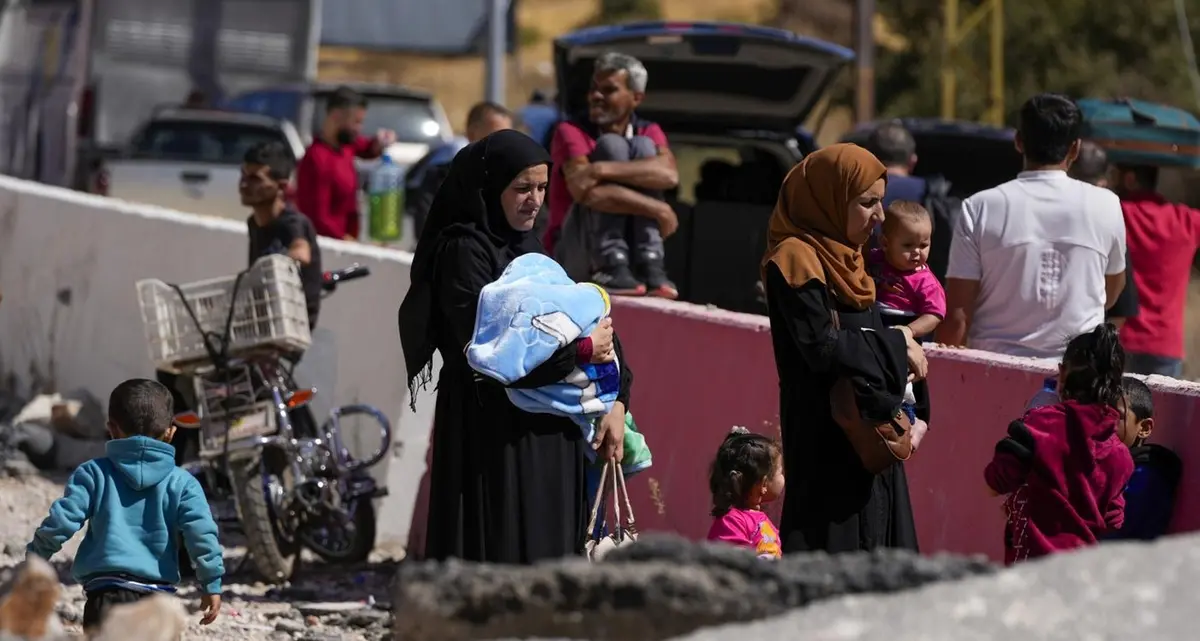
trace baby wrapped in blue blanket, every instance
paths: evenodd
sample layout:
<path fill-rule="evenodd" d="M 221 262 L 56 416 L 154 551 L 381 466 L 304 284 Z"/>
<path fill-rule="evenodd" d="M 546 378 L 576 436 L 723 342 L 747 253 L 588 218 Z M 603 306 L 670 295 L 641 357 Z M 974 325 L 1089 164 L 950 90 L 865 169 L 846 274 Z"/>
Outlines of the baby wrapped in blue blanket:
<path fill-rule="evenodd" d="M 595 284 L 574 282 L 556 261 L 542 254 L 530 253 L 514 259 L 497 280 L 481 289 L 473 338 L 466 348 L 466 359 L 474 370 L 508 385 L 522 378 L 549 359 L 555 352 L 581 337 L 588 336 L 611 311 L 611 302 L 606 292 Z M 510 401 L 523 411 L 554 414 L 569 417 L 579 425 L 588 443 L 594 438 L 594 421 L 611 412 L 620 390 L 620 366 L 615 362 L 580 364 L 562 381 L 535 389 L 506 389 Z M 628 475 L 650 465 L 648 457 L 631 470 L 627 456 L 625 471 Z M 588 454 L 594 458 L 595 452 L 587 447 Z"/>

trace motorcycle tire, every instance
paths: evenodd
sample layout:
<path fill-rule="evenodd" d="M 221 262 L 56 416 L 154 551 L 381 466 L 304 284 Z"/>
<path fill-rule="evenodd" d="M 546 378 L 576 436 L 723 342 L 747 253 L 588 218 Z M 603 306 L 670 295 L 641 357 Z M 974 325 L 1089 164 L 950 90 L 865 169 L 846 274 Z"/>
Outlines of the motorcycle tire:
<path fill-rule="evenodd" d="M 365 562 L 374 547 L 376 535 L 376 516 L 373 502 L 368 498 L 355 499 L 355 504 L 352 520 L 355 527 L 354 537 L 349 546 L 344 550 L 335 554 L 323 549 L 322 546 L 313 545 L 307 533 L 301 534 L 306 546 L 325 562 L 333 564 L 351 564 Z"/>
<path fill-rule="evenodd" d="M 298 546 L 285 544 L 277 532 L 273 507 L 268 501 L 265 485 L 264 468 L 261 459 L 231 465 L 230 475 L 235 494 L 235 499 L 251 562 L 256 571 L 269 583 L 281 584 L 292 578 L 298 565 Z"/>

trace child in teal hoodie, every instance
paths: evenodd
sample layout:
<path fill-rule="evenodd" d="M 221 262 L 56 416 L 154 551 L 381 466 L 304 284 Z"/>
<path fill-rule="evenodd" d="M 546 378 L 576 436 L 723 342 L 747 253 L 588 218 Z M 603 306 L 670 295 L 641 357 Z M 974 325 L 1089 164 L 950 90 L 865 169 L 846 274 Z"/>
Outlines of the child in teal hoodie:
<path fill-rule="evenodd" d="M 54 502 L 47 517 L 37 530 L 26 551 L 48 559 L 88 522 L 89 527 L 77 552 L 72 569 L 73 576 L 84 588 L 86 599 L 82 623 L 86 632 L 98 627 L 111 606 L 132 602 L 159 592 L 173 593 L 180 580 L 177 543 L 181 537 L 194 563 L 202 592 L 203 624 L 210 624 L 219 614 L 223 556 L 216 525 L 201 486 L 193 476 L 175 465 L 175 450 L 169 443 L 174 434 L 172 396 L 166 387 L 154 380 L 132 379 L 119 384 L 110 395 L 107 428 L 112 439 L 106 444 L 106 457 L 88 461 L 77 468 L 67 482 L 63 497 Z"/>

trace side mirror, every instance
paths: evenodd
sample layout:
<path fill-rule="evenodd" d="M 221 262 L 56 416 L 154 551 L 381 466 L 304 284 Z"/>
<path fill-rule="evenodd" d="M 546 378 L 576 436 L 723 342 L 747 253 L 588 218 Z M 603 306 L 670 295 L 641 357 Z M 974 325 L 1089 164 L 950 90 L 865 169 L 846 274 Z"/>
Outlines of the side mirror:
<path fill-rule="evenodd" d="M 201 420 L 198 414 L 192 410 L 184 413 L 177 414 L 174 418 L 174 424 L 177 428 L 186 429 L 197 429 L 201 427 Z"/>
<path fill-rule="evenodd" d="M 294 410 L 305 406 L 312 401 L 318 391 L 314 388 L 309 388 L 297 390 L 292 392 L 286 397 L 285 402 L 288 410 Z"/>

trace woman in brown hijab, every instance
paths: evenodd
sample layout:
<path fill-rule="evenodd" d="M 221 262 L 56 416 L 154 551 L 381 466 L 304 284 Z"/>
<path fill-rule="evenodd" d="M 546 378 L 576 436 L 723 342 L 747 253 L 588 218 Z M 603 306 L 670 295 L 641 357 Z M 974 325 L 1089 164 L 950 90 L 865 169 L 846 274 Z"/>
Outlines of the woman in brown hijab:
<path fill-rule="evenodd" d="M 870 153 L 854 144 L 836 144 L 809 155 L 787 175 L 770 221 L 767 248 L 762 267 L 780 387 L 782 437 L 787 485 L 780 530 L 785 551 L 824 550 L 832 553 L 886 547 L 917 549 L 917 540 L 903 464 L 897 463 L 878 475 L 866 471 L 830 411 L 830 389 L 837 378 L 850 378 L 863 418 L 885 422 L 896 416 L 910 371 L 917 380 L 926 374 L 925 355 L 907 327 L 885 328 L 874 305 L 875 285 L 866 271 L 861 248 L 883 216 L 881 202 L 886 182 L 886 168 Z"/>

